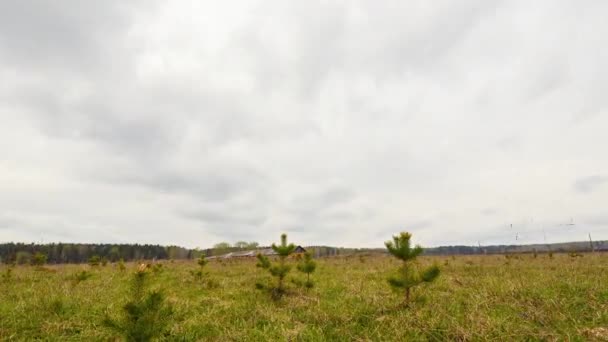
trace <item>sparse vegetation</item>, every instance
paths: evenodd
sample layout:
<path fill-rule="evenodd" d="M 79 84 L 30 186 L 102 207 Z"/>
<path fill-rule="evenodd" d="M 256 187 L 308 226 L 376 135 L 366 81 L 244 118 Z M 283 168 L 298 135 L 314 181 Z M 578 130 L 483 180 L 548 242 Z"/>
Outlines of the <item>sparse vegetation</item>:
<path fill-rule="evenodd" d="M 442 266 L 441 276 L 423 291 L 413 290 L 412 309 L 403 310 L 394 306 L 397 299 L 400 303 L 403 295 L 395 296 L 385 280 L 402 261 L 385 255 L 368 255 L 363 265 L 356 257 L 314 258 L 318 266 L 311 277 L 316 281 L 313 289 L 289 287 L 290 296 L 283 296 L 280 302 L 270 301 L 251 285 L 269 275 L 266 270 L 253 268 L 256 259 L 209 260 L 205 268 L 221 286 L 204 290 L 183 280 L 190 278 L 189 270 L 199 267 L 196 261 L 165 263 L 163 273 L 146 277 L 146 291 L 162 289 L 166 303 L 170 303 L 174 313 L 168 321 L 159 340 L 194 341 L 333 341 L 483 341 L 488 340 L 531 341 L 601 341 L 608 326 L 607 255 L 603 253 L 587 254 L 582 258 L 570 258 L 568 254 L 555 252 L 552 260 L 546 257 L 511 259 L 509 268 L 503 265 L 505 258 L 500 255 L 457 256 L 451 257 L 418 256 L 415 263 L 421 270 L 449 259 L 449 267 Z M 81 265 L 51 265 L 58 272 L 42 274 L 30 266 L 15 266 L 10 283 L 0 283 L 0 341 L 114 341 L 120 333 L 113 329 L 105 329 L 101 324 L 106 310 L 111 319 L 121 322 L 126 315 L 122 307 L 131 300 L 132 272 L 120 273 L 114 266 L 86 271 L 92 275 L 74 287 L 70 286 L 74 275 L 89 267 Z M 286 277 L 287 281 L 303 279 L 302 274 L 290 272 Z M 136 263 L 126 263 L 127 270 L 138 268 Z M 419 294 L 424 294 L 425 304 L 419 305 Z M 2 275 L 9 268 L 0 265 Z"/>

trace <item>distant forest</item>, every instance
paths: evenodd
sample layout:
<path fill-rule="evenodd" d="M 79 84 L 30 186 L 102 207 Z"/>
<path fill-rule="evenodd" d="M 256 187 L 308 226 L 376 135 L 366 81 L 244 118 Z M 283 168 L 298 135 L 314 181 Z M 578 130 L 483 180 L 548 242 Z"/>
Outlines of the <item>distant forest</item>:
<path fill-rule="evenodd" d="M 194 259 L 203 255 L 208 256 L 225 254 L 230 252 L 262 248 L 256 242 L 231 245 L 226 243 L 216 244 L 212 249 L 189 249 L 177 246 L 172 246 L 129 244 L 90 244 L 58 243 L 44 244 L 4 243 L 0 244 L 0 262 L 6 263 L 29 264 L 36 253 L 41 253 L 47 256 L 47 262 L 52 264 L 69 263 L 86 263 L 93 257 L 97 257 L 108 261 L 108 262 L 141 260 L 186 259 Z M 550 244 L 522 245 L 468 246 L 448 246 L 425 248 L 424 255 L 458 255 L 520 253 L 543 252 L 584 252 L 593 250 L 604 252 L 608 251 L 608 241 L 595 241 L 591 244 L 587 241 Z M 384 248 L 344 248 L 325 246 L 310 246 L 305 248 L 316 257 L 339 256 L 366 253 L 386 253 Z"/>

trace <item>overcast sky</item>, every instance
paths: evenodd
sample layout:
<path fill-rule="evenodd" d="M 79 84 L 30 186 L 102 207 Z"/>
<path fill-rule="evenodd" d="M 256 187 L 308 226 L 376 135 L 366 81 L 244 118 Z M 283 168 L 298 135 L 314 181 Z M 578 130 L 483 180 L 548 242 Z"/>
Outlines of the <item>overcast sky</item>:
<path fill-rule="evenodd" d="M 135 242 L 207 247 L 220 241 L 254 240 L 266 245 L 287 231 L 291 240 L 302 245 L 379 246 L 393 234 L 408 229 L 422 245 L 520 243 L 544 242 L 543 229 L 548 242 L 608 238 L 608 1 L 500 1 L 478 0 L 434 1 L 191 1 L 0 1 L 0 242 Z"/>

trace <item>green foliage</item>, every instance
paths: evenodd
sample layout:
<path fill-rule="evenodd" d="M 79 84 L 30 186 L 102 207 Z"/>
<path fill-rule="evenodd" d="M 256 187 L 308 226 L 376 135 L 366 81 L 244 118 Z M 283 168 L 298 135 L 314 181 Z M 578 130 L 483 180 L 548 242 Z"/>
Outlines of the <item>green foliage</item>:
<path fill-rule="evenodd" d="M 277 279 L 277 286 L 271 289 L 272 293 L 274 299 L 278 299 L 285 293 L 284 280 L 287 275 L 291 270 L 291 266 L 286 263 L 286 258 L 294 252 L 296 247 L 294 244 L 287 244 L 287 234 L 281 234 L 281 244 L 277 245 L 273 243 L 271 247 L 279 255 L 279 261 L 275 263 L 271 262 L 266 256 L 259 254 L 257 256 L 258 262 L 255 266 L 268 270 L 271 275 Z"/>
<path fill-rule="evenodd" d="M 198 270 L 190 270 L 190 274 L 194 277 L 195 281 L 201 281 L 203 278 L 204 272 L 200 269 Z"/>
<path fill-rule="evenodd" d="M 201 255 L 197 261 L 197 264 L 202 268 L 207 265 L 208 261 L 205 257 L 204 255 Z"/>
<path fill-rule="evenodd" d="M 386 247 L 388 250 L 388 252 L 397 258 L 405 262 L 416 259 L 423 251 L 422 247 L 418 245 L 412 248 L 410 240 L 412 235 L 408 232 L 401 232 L 400 235 L 393 236 L 393 241 L 389 241 L 385 242 Z"/>
<path fill-rule="evenodd" d="M 297 266 L 298 271 L 299 271 L 306 274 L 307 275 L 307 279 L 305 285 L 309 288 L 313 287 L 314 283 L 310 280 L 310 276 L 316 269 L 316 262 L 312 259 L 312 255 L 308 252 L 306 252 L 303 258 Z"/>
<path fill-rule="evenodd" d="M 108 260 L 106 257 L 101 257 L 100 260 L 101 267 L 102 266 L 104 267 L 107 266 Z"/>
<path fill-rule="evenodd" d="M 72 278 L 72 284 L 75 286 L 84 281 L 92 277 L 92 273 L 85 270 L 81 270 L 73 275 Z"/>
<path fill-rule="evenodd" d="M 123 307 L 122 317 L 116 318 L 112 318 L 107 314 L 102 324 L 123 336 L 128 341 L 150 341 L 154 339 L 162 337 L 166 332 L 171 320 L 173 313 L 173 308 L 165 303 L 165 297 L 163 293 L 159 291 L 145 292 L 145 286 L 148 275 L 144 268 L 141 269 L 135 273 L 132 282 L 131 298 Z"/>
<path fill-rule="evenodd" d="M 265 269 L 269 269 L 271 265 L 269 258 L 261 254 L 257 254 L 256 256 L 258 260 L 256 267 L 262 268 Z"/>
<path fill-rule="evenodd" d="M 199 268 L 198 270 L 191 270 L 190 273 L 192 274 L 196 281 L 202 281 L 206 273 L 204 270 L 205 266 L 207 265 L 209 261 L 205 258 L 205 256 L 201 254 L 197 261 Z M 206 279 L 209 280 L 205 283 L 210 284 L 211 279 Z"/>
<path fill-rule="evenodd" d="M 36 253 L 35 253 L 31 261 L 31 264 L 35 266 L 42 266 L 46 264 L 47 262 L 47 257 L 45 254 L 38 252 Z"/>
<path fill-rule="evenodd" d="M 292 254 L 295 250 L 296 246 L 293 244 L 287 244 L 287 235 L 282 233 L 281 238 L 281 244 L 277 246 L 277 245 L 273 243 L 271 247 L 279 256 L 282 259 Z"/>
<path fill-rule="evenodd" d="M 93 267 L 99 266 L 101 262 L 101 258 L 97 255 L 94 255 L 89 258 L 88 264 Z"/>
<path fill-rule="evenodd" d="M 418 245 L 412 248 L 411 243 L 411 234 L 407 232 L 402 232 L 398 235 L 393 237 L 393 241 L 387 241 L 385 244 L 390 254 L 403 262 L 399 268 L 397 274 L 388 278 L 389 284 L 395 289 L 401 289 L 405 290 L 404 304 L 408 305 L 410 301 L 410 293 L 413 288 L 423 283 L 429 283 L 434 281 L 439 276 L 440 272 L 438 266 L 434 265 L 425 269 L 419 270 L 414 263 L 417 257 L 423 252 L 423 248 Z"/>

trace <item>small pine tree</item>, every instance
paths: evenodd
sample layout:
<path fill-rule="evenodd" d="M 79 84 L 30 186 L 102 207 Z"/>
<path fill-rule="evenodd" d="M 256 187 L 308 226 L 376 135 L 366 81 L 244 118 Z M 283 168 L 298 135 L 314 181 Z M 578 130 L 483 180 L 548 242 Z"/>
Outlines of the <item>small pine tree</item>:
<path fill-rule="evenodd" d="M 412 289 L 422 283 L 429 283 L 433 281 L 439 276 L 440 272 L 439 268 L 435 265 L 423 270 L 418 270 L 414 264 L 415 259 L 423 252 L 423 248 L 418 245 L 412 248 L 410 240 L 412 236 L 409 232 L 403 232 L 398 235 L 393 237 L 393 241 L 387 241 L 385 244 L 390 254 L 403 262 L 402 266 L 398 269 L 398 274 L 389 278 L 388 281 L 391 286 L 396 289 L 405 289 L 404 305 L 408 305 L 410 301 L 410 294 Z"/>
<path fill-rule="evenodd" d="M 197 281 L 201 281 L 203 278 L 205 274 L 204 269 L 208 262 L 204 255 L 200 255 L 199 259 L 197 261 L 198 266 L 199 264 L 199 269 L 195 271 L 196 270 L 191 270 L 190 272 L 194 277 Z"/>
<path fill-rule="evenodd" d="M 173 313 L 172 307 L 165 304 L 165 298 L 162 292 L 158 291 L 146 292 L 145 287 L 148 274 L 145 267 L 140 267 L 140 269 L 135 273 L 132 284 L 131 300 L 123 306 L 123 315 L 118 319 L 114 319 L 106 315 L 103 324 L 107 327 L 122 335 L 128 341 L 149 341 L 160 337 L 165 334 Z"/>
<path fill-rule="evenodd" d="M 76 273 L 72 278 L 72 285 L 75 286 L 84 281 L 92 277 L 92 273 L 85 270 L 83 270 L 81 271 Z"/>
<path fill-rule="evenodd" d="M 313 283 L 310 279 L 310 275 L 315 271 L 316 267 L 316 262 L 312 259 L 312 255 L 308 252 L 306 252 L 303 258 L 297 266 L 297 269 L 301 272 L 306 274 L 307 275 L 307 279 L 305 285 L 309 288 L 313 287 Z"/>
<path fill-rule="evenodd" d="M 36 252 L 38 253 L 35 253 L 32 259 L 31 263 L 33 266 L 37 266 L 40 267 L 46 264 L 47 262 L 47 255 L 40 252 Z"/>
<path fill-rule="evenodd" d="M 272 244 L 272 249 L 276 252 L 279 257 L 278 263 L 271 263 L 267 257 L 261 254 L 257 254 L 258 261 L 257 266 L 268 270 L 272 276 L 277 278 L 278 282 L 276 288 L 272 289 L 273 297 L 279 298 L 285 293 L 284 284 L 284 280 L 291 269 L 291 266 L 286 263 L 286 258 L 295 251 L 296 246 L 293 244 L 287 244 L 287 234 L 281 234 L 281 245 Z"/>
<path fill-rule="evenodd" d="M 90 257 L 88 262 L 90 266 L 94 267 L 99 266 L 101 262 L 101 258 L 97 255 L 94 255 Z"/>
<path fill-rule="evenodd" d="M 118 265 L 119 271 L 124 272 L 126 269 L 125 263 L 123 258 L 122 258 L 118 261 Z"/>
<path fill-rule="evenodd" d="M 197 261 L 197 263 L 200 267 L 202 270 L 208 264 L 208 260 L 206 259 L 204 255 L 201 255 Z"/>

